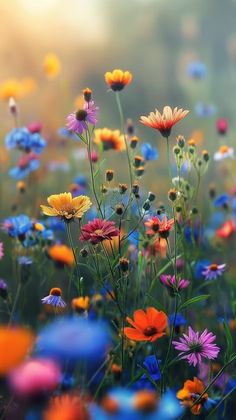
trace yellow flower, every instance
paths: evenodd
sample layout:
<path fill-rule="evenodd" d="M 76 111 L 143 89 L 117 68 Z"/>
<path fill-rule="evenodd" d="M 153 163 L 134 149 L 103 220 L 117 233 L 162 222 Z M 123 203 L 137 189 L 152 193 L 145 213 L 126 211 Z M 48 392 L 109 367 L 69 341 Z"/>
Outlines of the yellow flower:
<path fill-rule="evenodd" d="M 131 83 L 132 79 L 132 74 L 128 71 L 123 71 L 119 69 L 116 69 L 111 72 L 106 72 L 104 78 L 105 76 L 105 81 L 113 91 L 120 91 L 127 85 Z"/>
<path fill-rule="evenodd" d="M 20 82 L 18 80 L 14 79 L 9 79 L 0 84 L 0 99 L 8 101 L 12 96 L 15 99 L 17 99 L 22 96 L 22 86 Z"/>
<path fill-rule="evenodd" d="M 83 296 L 85 297 L 79 296 L 81 297 L 75 298 L 73 299 L 71 303 L 73 309 L 75 310 L 82 311 L 80 310 L 84 311 L 88 310 L 90 302 L 90 300 L 88 296 Z"/>
<path fill-rule="evenodd" d="M 84 105 L 84 98 L 82 94 L 81 94 L 77 96 L 76 97 L 74 100 L 74 108 L 77 109 L 82 109 Z"/>
<path fill-rule="evenodd" d="M 100 129 L 96 129 L 94 132 L 94 143 L 98 145 L 102 143 L 104 151 L 113 149 L 111 150 L 121 151 L 125 150 L 125 145 L 124 136 L 122 136 L 119 130 L 111 130 L 105 127 L 106 128 Z"/>
<path fill-rule="evenodd" d="M 44 58 L 44 65 L 43 63 L 45 73 L 47 77 L 52 79 L 56 77 L 60 72 L 61 68 L 61 65 L 59 60 L 57 56 L 53 53 L 48 53 Z"/>
<path fill-rule="evenodd" d="M 43 205 L 40 206 L 44 214 L 48 216 L 59 216 L 67 220 L 71 220 L 75 218 L 82 218 L 85 212 L 90 208 L 92 204 L 88 196 L 78 196 L 73 198 L 71 192 L 68 193 L 64 193 L 52 195 L 48 197 L 47 201 L 51 207 Z"/>

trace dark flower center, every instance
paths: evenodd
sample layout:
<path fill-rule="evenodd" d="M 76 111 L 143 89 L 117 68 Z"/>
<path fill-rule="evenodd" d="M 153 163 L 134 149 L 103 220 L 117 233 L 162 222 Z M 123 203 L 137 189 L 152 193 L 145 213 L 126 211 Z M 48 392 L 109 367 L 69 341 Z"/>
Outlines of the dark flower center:
<path fill-rule="evenodd" d="M 86 121 L 86 118 L 88 114 L 87 111 L 83 110 L 78 110 L 75 114 L 76 119 L 79 121 Z"/>
<path fill-rule="evenodd" d="M 159 223 L 157 222 L 153 222 L 152 228 L 154 232 L 157 232 L 159 229 Z"/>
<path fill-rule="evenodd" d="M 189 346 L 189 347 L 191 351 L 192 352 L 196 353 L 200 353 L 202 350 L 202 345 L 199 343 L 191 343 Z"/>
<path fill-rule="evenodd" d="M 150 327 L 145 328 L 144 333 L 144 335 L 148 337 L 153 335 L 157 333 L 157 331 L 156 327 L 152 326 L 148 326 Z"/>
<path fill-rule="evenodd" d="M 218 265 L 216 264 L 211 264 L 209 268 L 210 268 L 211 271 L 217 271 L 218 269 Z"/>

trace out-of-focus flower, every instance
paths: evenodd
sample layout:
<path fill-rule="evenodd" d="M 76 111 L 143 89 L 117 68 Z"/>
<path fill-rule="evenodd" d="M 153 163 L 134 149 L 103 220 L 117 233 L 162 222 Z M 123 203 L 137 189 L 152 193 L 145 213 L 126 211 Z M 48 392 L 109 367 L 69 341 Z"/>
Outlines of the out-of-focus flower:
<path fill-rule="evenodd" d="M 215 340 L 216 336 L 214 335 L 206 329 L 202 333 L 196 332 L 189 326 L 188 331 L 188 335 L 183 333 L 183 337 L 180 337 L 180 341 L 173 341 L 173 346 L 174 344 L 175 349 L 182 352 L 178 355 L 182 359 L 186 359 L 190 365 L 196 365 L 201 362 L 202 358 L 211 359 L 215 359 L 219 353 L 220 349 L 213 341 Z"/>
<path fill-rule="evenodd" d="M 179 278 L 176 279 L 175 275 L 171 276 L 172 275 L 166 275 L 164 274 L 160 276 L 160 279 L 161 283 L 169 289 L 172 294 L 174 294 L 186 288 L 187 288 L 190 283 L 188 280 L 183 279 Z"/>
<path fill-rule="evenodd" d="M 62 244 L 55 244 L 48 248 L 48 252 L 47 250 L 49 256 L 54 262 L 60 266 L 71 266 L 75 263 L 72 249 Z"/>
<path fill-rule="evenodd" d="M 17 261 L 19 265 L 26 266 L 32 265 L 33 261 L 31 257 L 25 256 L 19 256 L 18 258 L 17 256 Z"/>
<path fill-rule="evenodd" d="M 5 300 L 8 296 L 8 286 L 6 282 L 4 281 L 6 280 L 0 279 L 0 297 Z"/>
<path fill-rule="evenodd" d="M 227 158 L 229 158 L 233 159 L 234 157 L 234 150 L 233 148 L 226 145 L 222 145 L 218 150 L 218 151 L 214 153 L 214 159 L 215 161 L 219 161 L 223 160 Z"/>
<path fill-rule="evenodd" d="M 76 311 L 77 312 L 83 312 L 88 310 L 90 302 L 90 300 L 88 296 L 81 296 L 77 298 L 74 298 L 71 303 L 72 309 Z"/>
<path fill-rule="evenodd" d="M 0 242 L 0 259 L 1 261 L 4 256 L 4 247 L 2 242 Z"/>
<path fill-rule="evenodd" d="M 125 145 L 124 136 L 121 135 L 120 130 L 112 130 L 105 127 L 106 128 L 100 129 L 96 129 L 94 132 L 94 143 L 98 145 L 102 144 L 103 148 L 104 151 L 111 150 L 121 151 L 125 150 Z"/>
<path fill-rule="evenodd" d="M 131 83 L 132 79 L 132 74 L 128 71 L 123 71 L 119 69 L 116 69 L 111 72 L 106 72 L 104 76 L 105 80 L 105 81 L 110 88 L 114 91 L 120 91 L 124 89 L 124 87 Z"/>
<path fill-rule="evenodd" d="M 187 74 L 194 79 L 198 79 L 199 80 L 205 78 L 205 77 L 207 73 L 206 65 L 202 62 L 198 61 L 194 61 L 190 63 L 189 63 L 187 67 Z"/>
<path fill-rule="evenodd" d="M 85 318 L 80 318 L 77 316 L 74 317 L 58 319 L 52 323 L 45 326 L 39 334 L 36 346 L 36 351 L 43 355 L 45 355 L 58 358 L 64 361 L 86 361 L 90 363 L 99 361 L 105 357 L 110 341 L 110 335 L 107 324 L 101 321 L 96 321 Z"/>
<path fill-rule="evenodd" d="M 199 102 L 200 103 L 197 103 L 195 107 L 195 111 L 196 115 L 203 118 L 207 118 L 211 117 L 215 114 L 216 110 L 215 106 L 212 104 L 207 104 Z"/>
<path fill-rule="evenodd" d="M 53 53 L 47 53 L 44 58 L 43 65 L 44 71 L 47 77 L 51 79 L 57 77 L 60 72 L 61 68 L 61 64 L 57 55 Z"/>
<path fill-rule="evenodd" d="M 38 132 L 31 133 L 26 127 L 22 127 L 18 128 L 15 128 L 8 133 L 5 139 L 6 147 L 10 150 L 14 148 L 25 152 L 28 153 L 32 151 L 38 154 L 42 152 L 46 145 L 46 141 L 42 138 Z"/>
<path fill-rule="evenodd" d="M 22 237 L 32 228 L 33 224 L 30 218 L 26 215 L 22 214 L 15 217 L 11 217 L 4 220 L 2 225 L 2 229 L 10 236 L 13 237 L 17 237 L 21 238 Z"/>
<path fill-rule="evenodd" d="M 207 280 L 213 280 L 217 278 L 222 275 L 225 270 L 226 266 L 226 264 L 223 264 L 219 265 L 215 263 L 212 263 L 212 264 L 205 266 L 202 272 L 202 274 L 205 278 Z"/>
<path fill-rule="evenodd" d="M 40 133 L 42 129 L 42 123 L 37 121 L 34 121 L 30 123 L 27 126 L 27 128 L 31 134 Z"/>
<path fill-rule="evenodd" d="M 10 385 L 14 393 L 22 397 L 26 397 L 36 395 L 42 393 L 48 392 L 52 392 L 59 385 L 61 377 L 61 372 L 59 367 L 54 361 L 45 359 L 41 359 L 33 358 L 21 365 L 11 372 L 9 379 Z"/>
<path fill-rule="evenodd" d="M 108 221 L 100 219 L 95 218 L 95 219 L 89 222 L 81 228 L 81 232 L 80 239 L 82 241 L 86 241 L 90 242 L 94 245 L 104 241 L 105 240 L 112 240 L 113 237 L 119 236 L 120 230 L 115 227 L 115 223 L 112 221 Z"/>
<path fill-rule="evenodd" d="M 156 160 L 158 157 L 158 153 L 157 149 L 153 147 L 150 143 L 143 143 L 141 147 L 141 152 L 145 160 L 148 161 Z"/>
<path fill-rule="evenodd" d="M 31 349 L 34 341 L 34 337 L 31 331 L 22 327 L 16 327 L 12 328 L 7 326 L 1 326 L 0 329 L 0 376 L 4 375 L 10 372 L 14 368 L 21 363 Z"/>
<path fill-rule="evenodd" d="M 90 416 L 88 412 L 85 404 L 83 400 L 78 397 L 74 395 L 66 394 L 62 394 L 64 395 L 57 396 L 51 399 L 50 404 L 44 414 L 43 420 L 89 420 Z"/>
<path fill-rule="evenodd" d="M 167 238 L 169 235 L 170 230 L 172 229 L 174 224 L 174 220 L 173 218 L 168 220 L 166 215 L 165 215 L 161 218 L 157 216 L 154 216 L 146 221 L 145 225 L 148 229 L 146 234 L 153 235 L 157 233 L 158 233 L 161 238 Z"/>
<path fill-rule="evenodd" d="M 68 115 L 67 120 L 67 128 L 71 131 L 75 133 L 79 133 L 81 136 L 88 128 L 88 123 L 94 125 L 98 124 L 97 123 L 97 118 L 98 108 L 93 100 L 89 102 L 85 102 L 84 107 Z"/>
<path fill-rule="evenodd" d="M 163 109 L 162 115 L 156 108 L 155 112 L 151 112 L 148 116 L 141 116 L 140 121 L 143 124 L 147 126 L 155 129 L 159 131 L 163 137 L 169 137 L 171 132 L 172 127 L 184 118 L 189 112 L 188 110 L 179 109 L 176 107 L 172 110 L 170 106 L 165 106 Z"/>
<path fill-rule="evenodd" d="M 127 317 L 127 322 L 132 325 L 133 328 L 129 327 L 124 327 L 124 333 L 126 337 L 132 340 L 137 341 L 147 341 L 154 342 L 165 334 L 164 330 L 166 329 L 167 325 L 167 315 L 163 311 L 159 311 L 153 307 L 150 307 L 145 311 L 141 309 L 135 311 L 133 315 L 134 319 Z"/>
<path fill-rule="evenodd" d="M 8 79 L 1 83 L 0 86 L 0 99 L 2 100 L 9 101 L 10 98 L 17 99 L 32 92 L 34 89 L 35 91 L 36 84 L 33 78 L 25 78 L 21 80 L 13 79 Z"/>
<path fill-rule="evenodd" d="M 56 287 L 51 289 L 49 295 L 41 299 L 42 303 L 45 304 L 49 305 L 56 308 L 62 308 L 66 307 L 66 303 L 65 302 L 62 298 L 62 292 L 60 288 L 59 288 Z"/>
<path fill-rule="evenodd" d="M 185 381 L 184 384 L 183 388 L 177 393 L 177 398 L 181 401 L 183 406 L 188 407 L 191 409 L 192 414 L 196 415 L 200 414 L 204 405 L 208 399 L 208 394 L 204 393 L 200 400 L 193 406 L 194 403 L 199 397 L 203 392 L 205 387 L 204 386 L 203 382 L 201 381 L 196 377 L 194 377 L 193 381 L 189 380 Z"/>
<path fill-rule="evenodd" d="M 225 222 L 220 228 L 216 230 L 216 236 L 220 238 L 226 239 L 230 237 L 236 230 L 235 224 L 233 220 L 229 220 Z"/>
<path fill-rule="evenodd" d="M 19 180 L 21 180 L 27 176 L 32 172 L 36 171 L 39 168 L 40 164 L 38 158 L 38 156 L 34 153 L 32 152 L 28 154 L 21 155 L 19 159 L 18 158 L 17 166 L 9 170 L 9 175 L 13 178 Z"/>
<path fill-rule="evenodd" d="M 214 206 L 217 207 L 221 207 L 228 206 L 228 204 L 230 200 L 230 196 L 227 194 L 221 194 L 221 195 L 216 198 L 215 198 L 214 202 Z"/>
<path fill-rule="evenodd" d="M 228 120 L 224 118 L 221 118 L 216 121 L 216 129 L 218 133 L 218 134 L 223 135 L 225 135 L 227 133 L 228 129 Z"/>
<path fill-rule="evenodd" d="M 47 200 L 51 207 L 43 205 L 40 206 L 44 214 L 48 216 L 58 216 L 62 218 L 67 221 L 72 220 L 76 218 L 82 218 L 85 212 L 90 208 L 92 204 L 88 196 L 78 196 L 73 198 L 71 192 L 68 193 L 62 193 L 49 196 Z"/>

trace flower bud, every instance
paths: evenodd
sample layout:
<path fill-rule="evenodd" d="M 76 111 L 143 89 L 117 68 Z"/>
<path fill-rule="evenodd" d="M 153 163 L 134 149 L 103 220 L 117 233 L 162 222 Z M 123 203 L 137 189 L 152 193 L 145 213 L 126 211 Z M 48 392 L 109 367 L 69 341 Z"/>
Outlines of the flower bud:
<path fill-rule="evenodd" d="M 12 97 L 10 97 L 8 104 L 10 113 L 14 116 L 16 117 L 18 114 L 18 109 L 15 99 Z"/>
<path fill-rule="evenodd" d="M 154 201 L 156 197 L 154 193 L 153 192 L 149 192 L 148 195 L 148 199 L 151 203 L 152 202 Z"/>
<path fill-rule="evenodd" d="M 137 136 L 133 136 L 130 140 L 130 147 L 133 149 L 135 149 L 139 141 L 138 137 Z"/>
<path fill-rule="evenodd" d="M 107 170 L 106 173 L 106 179 L 109 183 L 110 182 L 113 180 L 114 172 L 113 170 Z"/>
<path fill-rule="evenodd" d="M 145 167 L 143 166 L 139 166 L 141 167 L 137 168 L 135 172 L 138 177 L 141 177 L 145 171 Z"/>
<path fill-rule="evenodd" d="M 120 268 L 123 272 L 127 272 L 129 269 L 129 260 L 123 257 L 121 259 L 120 257 L 119 264 Z"/>
<path fill-rule="evenodd" d="M 133 163 L 135 168 L 139 168 L 143 163 L 144 161 L 142 156 L 140 156 L 136 155 L 134 158 L 134 163 Z"/>
<path fill-rule="evenodd" d="M 180 151 L 180 148 L 178 146 L 174 146 L 173 150 L 174 154 L 179 155 Z"/>
<path fill-rule="evenodd" d="M 210 158 L 209 154 L 207 150 L 203 150 L 202 153 L 203 158 L 205 162 L 208 162 Z"/>
<path fill-rule="evenodd" d="M 82 248 L 80 251 L 80 253 L 81 257 L 86 258 L 88 255 L 88 250 L 86 248 Z"/>
<path fill-rule="evenodd" d="M 17 190 L 21 193 L 24 193 L 26 189 L 26 185 L 24 181 L 18 181 L 16 185 Z"/>
<path fill-rule="evenodd" d="M 127 190 L 128 188 L 127 184 L 119 184 L 119 192 L 120 194 L 124 194 Z"/>
<path fill-rule="evenodd" d="M 126 128 L 128 136 L 129 135 L 133 135 L 134 133 L 134 125 L 132 119 L 127 119 L 127 128 Z"/>
<path fill-rule="evenodd" d="M 177 190 L 175 189 L 170 189 L 168 192 L 168 197 L 170 201 L 174 202 L 177 198 Z"/>
<path fill-rule="evenodd" d="M 122 215 L 124 211 L 124 207 L 123 204 L 118 204 L 117 206 L 116 204 L 115 211 L 117 215 Z"/>
<path fill-rule="evenodd" d="M 132 187 L 132 193 L 134 194 L 138 194 L 139 192 L 139 185 L 136 183 L 134 183 Z"/>
<path fill-rule="evenodd" d="M 146 211 L 148 211 L 150 208 L 151 207 L 150 202 L 149 200 L 146 200 L 143 205 L 143 209 Z"/>
<path fill-rule="evenodd" d="M 90 102 L 92 98 L 92 90 L 89 88 L 85 88 L 83 91 L 84 100 L 87 102 Z"/>
<path fill-rule="evenodd" d="M 181 135 L 180 134 L 177 138 L 177 143 L 178 145 L 182 150 L 185 146 L 185 140 L 183 136 Z"/>

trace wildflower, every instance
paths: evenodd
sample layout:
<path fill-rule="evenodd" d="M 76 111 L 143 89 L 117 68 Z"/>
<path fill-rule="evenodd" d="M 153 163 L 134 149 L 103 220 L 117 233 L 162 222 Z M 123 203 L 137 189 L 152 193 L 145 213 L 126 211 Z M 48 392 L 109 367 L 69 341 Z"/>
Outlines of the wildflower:
<path fill-rule="evenodd" d="M 125 144 L 124 137 L 121 135 L 120 130 L 112 130 L 105 127 L 106 128 L 100 129 L 96 129 L 94 132 L 94 143 L 98 145 L 102 144 L 103 146 L 103 150 L 105 151 L 112 150 L 121 151 L 125 150 Z"/>
<path fill-rule="evenodd" d="M 133 136 L 132 138 L 131 136 L 130 143 L 130 147 L 133 149 L 135 149 L 139 141 L 139 138 L 137 136 Z"/>
<path fill-rule="evenodd" d="M 5 300 L 6 298 L 7 300 L 8 294 L 8 287 L 6 282 L 2 279 L 0 279 L 0 297 Z"/>
<path fill-rule="evenodd" d="M 43 420 L 89 420 L 90 416 L 88 412 L 85 404 L 83 400 L 76 396 L 68 394 L 64 394 L 59 396 L 53 397 L 50 402 L 49 406 L 44 413 Z"/>
<path fill-rule="evenodd" d="M 214 206 L 217 207 L 222 207 L 227 209 L 228 207 L 229 202 L 230 200 L 230 196 L 227 194 L 221 194 L 221 195 L 217 197 L 214 201 Z"/>
<path fill-rule="evenodd" d="M 207 118 L 211 117 L 215 114 L 216 110 L 216 107 L 212 104 L 208 104 L 200 102 L 198 102 L 195 107 L 195 112 L 198 117 Z"/>
<path fill-rule="evenodd" d="M 145 160 L 148 161 L 156 160 L 158 157 L 158 152 L 156 148 L 152 147 L 153 146 L 149 143 L 143 143 L 141 147 L 141 152 Z"/>
<path fill-rule="evenodd" d="M 24 181 L 18 181 L 16 185 L 16 189 L 21 193 L 24 193 L 26 189 L 26 185 Z"/>
<path fill-rule="evenodd" d="M 187 74 L 194 79 L 198 79 L 199 80 L 205 78 L 207 71 L 206 67 L 204 63 L 199 61 L 196 61 L 189 63 L 187 67 Z"/>
<path fill-rule="evenodd" d="M 142 379 L 146 379 L 146 380 L 151 377 L 154 381 L 158 381 L 160 379 L 161 375 L 159 365 L 161 361 L 159 359 L 157 362 L 157 359 L 155 355 L 151 355 L 146 357 L 143 364 L 148 373 L 148 377 L 146 373 L 144 373 L 141 378 Z"/>
<path fill-rule="evenodd" d="M 220 228 L 216 230 L 216 236 L 220 238 L 226 239 L 230 237 L 236 230 L 235 224 L 233 220 L 227 220 Z"/>
<path fill-rule="evenodd" d="M 61 66 L 60 62 L 56 54 L 52 53 L 49 53 L 45 55 L 43 65 L 44 70 L 47 77 L 51 79 L 55 78 L 60 72 Z"/>
<path fill-rule="evenodd" d="M 17 256 L 17 261 L 19 265 L 24 266 L 28 266 L 32 264 L 33 262 L 32 258 L 27 256 L 19 256 L 18 258 Z"/>
<path fill-rule="evenodd" d="M 17 99 L 21 97 L 23 94 L 22 86 L 20 82 L 21 81 L 19 81 L 15 79 L 8 79 L 6 80 L 0 84 L 0 99 L 7 101 L 11 98 Z"/>
<path fill-rule="evenodd" d="M 86 241 L 90 242 L 94 245 L 104 241 L 105 240 L 112 240 L 114 237 L 119 236 L 119 231 L 120 230 L 115 227 L 115 223 L 112 221 L 108 221 L 100 219 L 95 219 L 82 227 L 81 232 L 80 240 L 82 241 Z"/>
<path fill-rule="evenodd" d="M 39 168 L 40 164 L 38 158 L 38 156 L 34 153 L 32 152 L 27 155 L 21 155 L 17 163 L 17 166 L 9 170 L 9 174 L 12 178 L 16 179 L 21 180 L 27 176 L 32 172 L 36 171 Z"/>
<path fill-rule="evenodd" d="M 143 124 L 152 128 L 156 129 L 160 132 L 163 137 L 169 137 L 173 126 L 184 118 L 189 112 L 188 110 L 179 109 L 176 107 L 172 110 L 169 106 L 165 106 L 163 109 L 163 113 L 161 114 L 156 108 L 155 112 L 151 112 L 148 116 L 141 116 L 140 121 Z"/>
<path fill-rule="evenodd" d="M 124 87 L 131 83 L 132 79 L 132 74 L 128 71 L 123 71 L 119 69 L 116 69 L 111 72 L 106 72 L 104 78 L 105 76 L 105 81 L 108 85 L 113 91 L 120 91 L 124 89 Z"/>
<path fill-rule="evenodd" d="M 76 311 L 77 312 L 83 312 L 88 310 L 90 304 L 90 300 L 88 296 L 83 296 L 85 297 L 79 296 L 81 297 L 75 298 L 73 299 L 71 303 L 72 309 Z"/>
<path fill-rule="evenodd" d="M 173 218 L 168 220 L 166 215 L 165 214 L 161 220 L 158 216 L 154 216 L 146 221 L 145 225 L 148 229 L 146 234 L 153 235 L 157 233 L 158 233 L 161 238 L 167 238 L 169 235 L 169 233 L 172 228 L 174 224 L 174 220 Z"/>
<path fill-rule="evenodd" d="M 70 114 L 67 118 L 67 127 L 71 132 L 78 133 L 81 135 L 88 129 L 88 123 L 95 125 L 97 124 L 97 118 L 98 108 L 93 100 L 89 102 L 85 102 L 83 108 L 77 110 Z"/>
<path fill-rule="evenodd" d="M 119 259 L 119 266 L 121 270 L 121 271 L 125 272 L 129 271 L 129 260 L 127 258 L 123 257 Z"/>
<path fill-rule="evenodd" d="M 131 324 L 133 328 L 127 327 L 124 328 L 124 333 L 126 337 L 132 340 L 137 341 L 147 341 L 154 342 L 165 334 L 164 330 L 166 329 L 167 325 L 167 316 L 163 311 L 159 311 L 153 307 L 150 307 L 145 311 L 141 309 L 134 312 L 134 321 L 128 317 L 126 318 L 129 324 Z"/>
<path fill-rule="evenodd" d="M 11 237 L 18 237 L 19 241 L 25 238 L 26 233 L 32 229 L 33 225 L 32 221 L 31 220 L 27 215 L 22 214 L 15 217 L 11 217 L 4 220 L 2 225 L 2 229 Z"/>
<path fill-rule="evenodd" d="M 0 242 L 0 259 L 1 261 L 4 256 L 4 249 L 3 244 L 4 243 Z"/>
<path fill-rule="evenodd" d="M 157 397 L 154 391 L 148 390 L 140 390 L 142 391 L 138 391 L 135 395 L 133 404 L 135 409 L 144 413 L 150 413 L 154 411 L 156 409 L 158 401 Z"/>
<path fill-rule="evenodd" d="M 83 91 L 84 100 L 87 102 L 90 102 L 92 98 L 92 91 L 91 89 L 87 87 L 87 89 L 86 87 Z"/>
<path fill-rule="evenodd" d="M 21 327 L 17 327 L 11 328 L 7 326 L 1 326 L 0 329 L 0 376 L 5 375 L 22 362 L 25 357 L 30 350 L 33 344 L 34 339 L 33 335 L 30 330 Z"/>
<path fill-rule="evenodd" d="M 19 396 L 23 397 L 27 397 L 47 392 L 51 392 L 56 389 L 60 382 L 61 378 L 61 372 L 59 366 L 52 360 L 33 358 L 18 367 L 10 373 L 9 381 L 12 391 Z"/>
<path fill-rule="evenodd" d="M 60 266 L 72 266 L 74 263 L 74 257 L 72 249 L 62 244 L 56 244 L 47 249 L 48 254 L 51 259 Z"/>
<path fill-rule="evenodd" d="M 227 133 L 228 129 L 228 123 L 227 119 L 223 118 L 221 118 L 216 121 L 216 128 L 217 132 L 221 135 L 225 135 Z"/>
<path fill-rule="evenodd" d="M 185 381 L 184 384 L 183 388 L 177 393 L 177 398 L 182 401 L 181 402 L 183 406 L 188 407 L 191 409 L 192 414 L 196 415 L 200 414 L 204 405 L 208 399 L 208 394 L 204 393 L 200 400 L 193 406 L 195 402 L 203 392 L 205 387 L 204 386 L 203 382 L 196 377 L 194 377 L 193 381 L 189 380 Z"/>
<path fill-rule="evenodd" d="M 21 127 L 19 128 L 15 128 L 8 133 L 5 139 L 5 143 L 8 150 L 17 149 L 21 151 L 23 151 L 27 153 L 31 152 L 31 151 L 37 154 L 41 153 L 43 149 L 44 149 L 46 145 L 46 141 L 42 138 L 38 132 L 32 133 L 25 127 Z"/>
<path fill-rule="evenodd" d="M 175 349 L 181 351 L 179 355 L 180 359 L 187 359 L 188 363 L 195 366 L 201 362 L 202 358 L 215 359 L 219 353 L 220 349 L 213 341 L 215 340 L 216 336 L 214 335 L 206 329 L 200 334 L 196 332 L 189 326 L 188 331 L 188 335 L 183 333 L 183 337 L 181 337 L 179 342 L 177 341 L 173 341 L 173 346 L 174 344 Z"/>
<path fill-rule="evenodd" d="M 45 304 L 55 307 L 63 308 L 66 307 L 66 304 L 62 298 L 62 292 L 60 288 L 59 288 L 56 287 L 51 289 L 49 295 L 41 299 L 42 303 Z"/>
<path fill-rule="evenodd" d="M 227 158 L 233 158 L 234 156 L 234 150 L 233 148 L 226 145 L 222 145 L 214 155 L 214 159 L 215 161 L 219 161 L 223 160 Z"/>
<path fill-rule="evenodd" d="M 178 292 L 177 293 L 186 288 L 187 288 L 190 283 L 188 280 L 182 279 L 176 279 L 175 275 L 171 276 L 172 275 L 164 275 L 164 274 L 160 276 L 160 280 L 163 285 L 169 289 L 170 293 L 173 294 L 176 292 Z"/>
<path fill-rule="evenodd" d="M 202 274 L 205 278 L 207 280 L 213 280 L 217 278 L 222 275 L 226 267 L 226 264 L 223 264 L 219 265 L 215 263 L 205 266 L 202 272 Z"/>
<path fill-rule="evenodd" d="M 114 175 L 114 171 L 112 170 L 107 170 L 105 176 L 106 174 L 106 179 L 109 183 L 110 182 L 113 180 Z"/>
<path fill-rule="evenodd" d="M 42 205 L 40 206 L 44 214 L 48 216 L 59 216 L 65 221 L 70 221 L 76 218 L 82 218 L 85 212 L 90 208 L 92 204 L 88 196 L 78 196 L 73 198 L 71 192 L 68 193 L 62 193 L 49 196 L 47 200 L 51 207 L 46 206 Z"/>
<path fill-rule="evenodd" d="M 42 123 L 37 121 L 32 121 L 34 122 L 29 123 L 27 126 L 28 131 L 32 134 L 40 133 L 42 129 Z"/>

